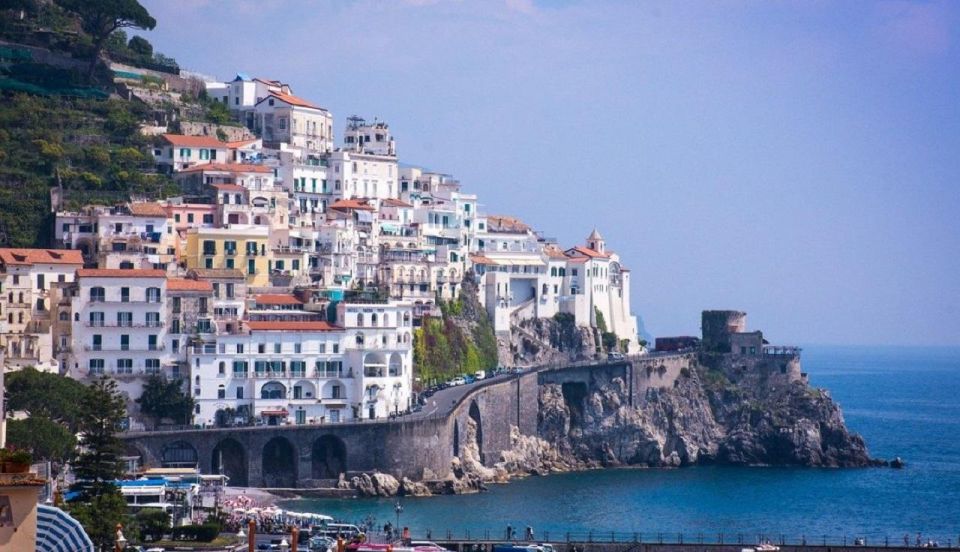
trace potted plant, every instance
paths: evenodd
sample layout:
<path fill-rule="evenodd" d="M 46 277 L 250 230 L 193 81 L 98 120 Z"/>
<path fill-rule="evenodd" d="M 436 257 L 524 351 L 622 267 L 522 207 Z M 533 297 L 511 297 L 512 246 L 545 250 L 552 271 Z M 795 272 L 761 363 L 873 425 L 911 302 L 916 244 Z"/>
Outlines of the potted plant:
<path fill-rule="evenodd" d="M 0 460 L 3 464 L 3 471 L 6 473 L 28 473 L 32 460 L 32 455 L 28 450 L 7 448 L 0 450 Z"/>

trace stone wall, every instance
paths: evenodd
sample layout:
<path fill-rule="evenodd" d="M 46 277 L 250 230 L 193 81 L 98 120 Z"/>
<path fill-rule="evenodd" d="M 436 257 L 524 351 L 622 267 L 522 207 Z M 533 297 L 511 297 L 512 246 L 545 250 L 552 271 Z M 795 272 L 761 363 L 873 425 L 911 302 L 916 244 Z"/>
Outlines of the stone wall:
<path fill-rule="evenodd" d="M 182 134 L 194 136 L 208 136 L 217 137 L 218 130 L 224 133 L 228 142 L 256 139 L 254 134 L 245 127 L 229 125 L 221 125 L 210 123 L 187 121 L 181 121 L 180 125 Z"/>

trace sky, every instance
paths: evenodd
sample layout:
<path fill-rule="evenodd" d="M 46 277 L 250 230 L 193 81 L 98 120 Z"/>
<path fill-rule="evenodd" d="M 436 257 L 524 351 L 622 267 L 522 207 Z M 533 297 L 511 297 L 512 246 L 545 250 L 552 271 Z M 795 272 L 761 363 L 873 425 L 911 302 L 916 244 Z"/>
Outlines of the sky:
<path fill-rule="evenodd" d="M 158 21 L 156 30 L 142 34 L 183 68 L 229 80 L 238 72 L 289 82 L 294 93 L 332 110 L 338 140 L 351 113 L 389 122 L 401 161 L 455 175 L 468 191 L 479 194 L 482 212 L 517 216 L 565 246 L 579 245 L 595 226 L 632 272 L 633 307 L 651 335 L 698 335 L 702 309 L 746 310 L 750 329 L 762 329 L 770 342 L 864 345 L 960 345 L 960 2 L 943 1 L 753 0 L 688 2 L 547 0 L 141 0 Z"/>

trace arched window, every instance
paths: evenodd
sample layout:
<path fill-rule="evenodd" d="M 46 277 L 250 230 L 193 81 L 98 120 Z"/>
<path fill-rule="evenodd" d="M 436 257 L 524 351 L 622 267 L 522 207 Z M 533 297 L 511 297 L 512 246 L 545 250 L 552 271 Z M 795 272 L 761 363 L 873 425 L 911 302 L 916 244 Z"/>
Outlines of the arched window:
<path fill-rule="evenodd" d="M 18 314 L 18 323 L 23 323 L 23 313 L 21 312 L 19 313 Z"/>
<path fill-rule="evenodd" d="M 221 383 L 218 387 L 218 399 L 225 399 L 225 386 Z"/>
<path fill-rule="evenodd" d="M 195 383 L 196 385 L 200 385 L 200 377 L 198 374 L 195 378 Z"/>
<path fill-rule="evenodd" d="M 24 302 L 24 296 L 23 292 L 19 292 L 18 299 L 18 303 L 23 304 Z"/>
<path fill-rule="evenodd" d="M 389 314 L 387 313 L 386 312 L 383 316 L 383 324 L 384 326 L 388 326 L 390 325 L 389 320 Z"/>
<path fill-rule="evenodd" d="M 59 320 L 62 321 L 69 321 L 69 313 L 65 311 L 59 314 Z"/>
<path fill-rule="evenodd" d="M 378 324 L 378 317 L 376 313 L 372 313 L 371 318 L 371 325 L 375 328 Z"/>
<path fill-rule="evenodd" d="M 359 327 L 363 327 L 364 323 L 364 318 L 362 313 L 358 313 L 357 318 L 357 326 Z"/>
<path fill-rule="evenodd" d="M 74 320 L 75 322 L 79 322 L 80 320 L 80 314 L 79 312 L 74 314 Z"/>
<path fill-rule="evenodd" d="M 218 367 L 218 372 L 221 376 L 225 374 L 226 362 L 224 361 L 220 361 Z"/>

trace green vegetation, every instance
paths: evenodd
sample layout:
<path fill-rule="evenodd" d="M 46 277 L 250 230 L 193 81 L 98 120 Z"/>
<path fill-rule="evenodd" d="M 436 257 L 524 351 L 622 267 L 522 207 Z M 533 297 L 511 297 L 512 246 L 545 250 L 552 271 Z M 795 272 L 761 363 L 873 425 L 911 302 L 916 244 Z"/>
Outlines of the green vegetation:
<path fill-rule="evenodd" d="M 154 541 L 162 539 L 165 533 L 169 530 L 171 518 L 170 514 L 162 510 L 152 509 L 144 509 L 136 514 L 135 519 L 141 538 L 145 541 Z"/>
<path fill-rule="evenodd" d="M 122 443 L 117 435 L 125 419 L 125 403 L 117 388 L 116 382 L 102 377 L 90 386 L 80 405 L 79 427 L 81 434 L 82 451 L 72 465 L 77 480 L 72 489 L 80 492 L 79 500 L 71 504 L 70 513 L 80 521 L 95 545 L 108 549 L 112 544 L 116 524 L 121 523 L 135 533 L 136 525 L 127 513 L 126 502 L 113 482 L 123 474 L 123 464 L 120 457 L 123 452 Z M 135 540 L 135 534 L 126 534 L 128 539 Z"/>
<path fill-rule="evenodd" d="M 498 348 L 492 325 L 476 299 L 476 291 L 466 282 L 459 298 L 449 302 L 440 302 L 442 317 L 424 317 L 423 325 L 414 331 L 414 371 L 422 385 L 429 385 L 464 374 L 472 374 L 480 370 L 488 370 L 498 367 Z"/>
<path fill-rule="evenodd" d="M 165 419 L 170 419 L 174 425 L 186 425 L 190 420 L 194 402 L 192 397 L 183 390 L 182 380 L 168 380 L 160 376 L 152 375 L 148 379 L 144 386 L 142 394 L 136 401 L 140 406 L 140 412 L 153 418 L 157 426 Z"/>
<path fill-rule="evenodd" d="M 74 435 L 63 425 L 41 416 L 32 416 L 23 420 L 15 419 L 7 422 L 7 442 L 16 447 L 31 450 L 37 460 L 48 460 L 61 465 L 67 462 L 73 457 L 77 443 Z"/>
<path fill-rule="evenodd" d="M 594 306 L 597 328 L 601 336 L 601 342 L 603 350 L 608 352 L 620 350 L 620 345 L 621 343 L 617 335 L 613 332 L 609 332 L 603 315 L 599 308 L 595 307 Z M 630 342 L 625 340 L 626 344 Z"/>

